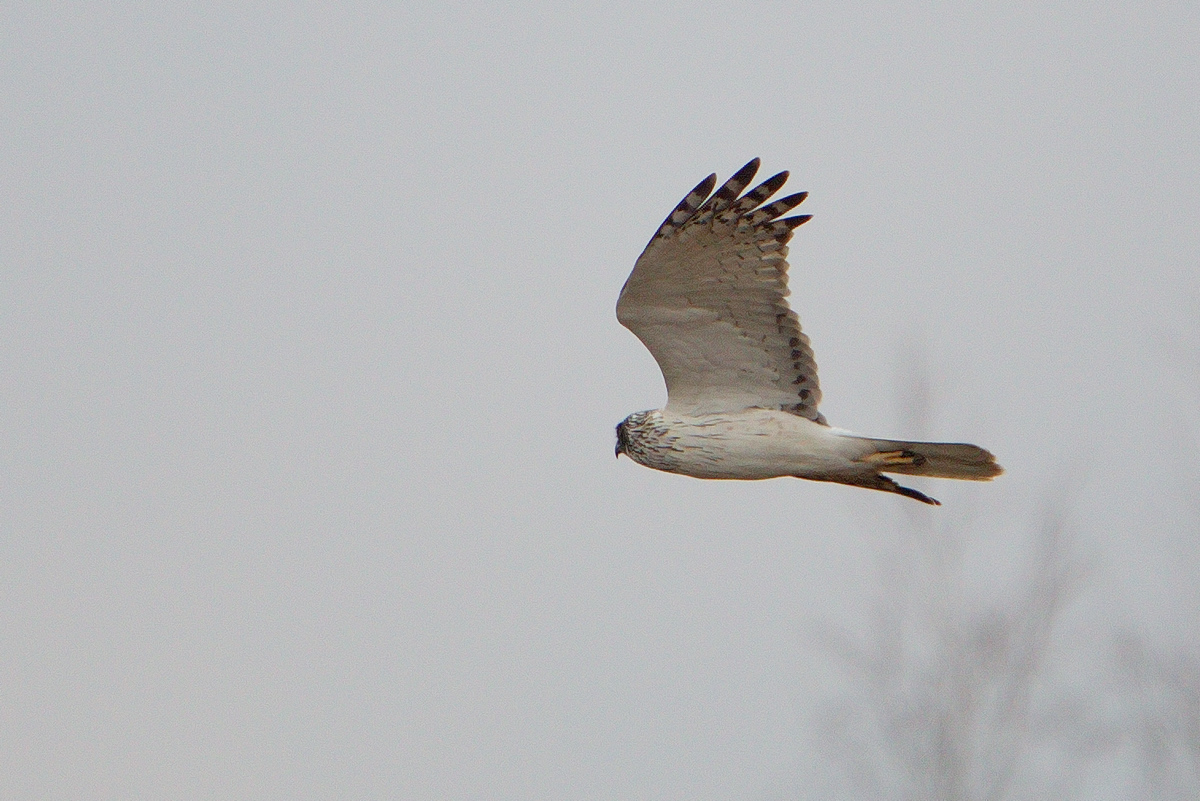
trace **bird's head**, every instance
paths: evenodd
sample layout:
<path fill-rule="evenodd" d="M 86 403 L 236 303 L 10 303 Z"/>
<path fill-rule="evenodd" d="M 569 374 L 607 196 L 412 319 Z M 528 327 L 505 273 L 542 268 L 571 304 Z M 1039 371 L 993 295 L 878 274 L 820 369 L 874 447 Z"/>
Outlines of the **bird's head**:
<path fill-rule="evenodd" d="M 638 458 L 633 454 L 639 450 L 639 441 L 645 433 L 644 428 L 655 413 L 653 412 L 645 411 L 632 413 L 616 426 L 616 442 L 615 453 L 618 458 L 623 453 L 638 462 Z"/>
<path fill-rule="evenodd" d="M 617 458 L 623 453 L 627 452 L 626 450 L 629 443 L 629 432 L 628 430 L 629 418 L 627 418 L 616 425 L 616 437 L 615 454 Z"/>

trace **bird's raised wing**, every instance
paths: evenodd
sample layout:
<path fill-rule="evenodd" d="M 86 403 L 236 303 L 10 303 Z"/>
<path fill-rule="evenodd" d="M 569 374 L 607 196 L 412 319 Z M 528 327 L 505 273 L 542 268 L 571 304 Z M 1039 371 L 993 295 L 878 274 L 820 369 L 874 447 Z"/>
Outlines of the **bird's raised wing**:
<path fill-rule="evenodd" d="M 658 362 L 668 388 L 668 406 L 687 414 L 706 414 L 755 407 L 781 409 L 825 424 L 817 408 L 821 397 L 813 353 L 797 317 L 787 304 L 787 245 L 796 227 L 810 219 L 810 214 L 779 219 L 805 199 L 805 192 L 762 205 L 784 185 L 789 173 L 780 172 L 743 196 L 760 163 L 755 158 L 710 196 L 717 176 L 707 177 L 675 208 L 643 251 L 622 290 L 617 306 L 617 319 L 643 342 Z"/>

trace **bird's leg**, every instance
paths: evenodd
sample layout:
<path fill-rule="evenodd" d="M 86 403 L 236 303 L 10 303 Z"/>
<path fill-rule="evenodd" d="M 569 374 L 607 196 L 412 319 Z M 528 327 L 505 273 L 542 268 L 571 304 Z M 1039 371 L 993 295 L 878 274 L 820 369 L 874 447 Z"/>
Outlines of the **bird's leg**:
<path fill-rule="evenodd" d="M 921 465 L 925 463 L 926 457 L 914 451 L 908 450 L 896 450 L 877 452 L 863 457 L 860 461 L 882 469 L 893 466 L 910 465 Z"/>

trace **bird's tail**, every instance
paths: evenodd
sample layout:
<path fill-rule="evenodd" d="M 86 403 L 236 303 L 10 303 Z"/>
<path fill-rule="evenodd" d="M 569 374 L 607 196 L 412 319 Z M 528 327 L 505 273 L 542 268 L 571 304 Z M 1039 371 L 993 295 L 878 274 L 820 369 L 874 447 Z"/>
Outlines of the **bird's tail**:
<path fill-rule="evenodd" d="M 997 464 L 993 455 L 985 449 L 970 444 L 898 441 L 855 437 L 863 440 L 875 449 L 860 460 L 872 464 L 881 472 L 942 478 L 984 481 L 989 480 L 1003 473 L 1003 468 Z"/>

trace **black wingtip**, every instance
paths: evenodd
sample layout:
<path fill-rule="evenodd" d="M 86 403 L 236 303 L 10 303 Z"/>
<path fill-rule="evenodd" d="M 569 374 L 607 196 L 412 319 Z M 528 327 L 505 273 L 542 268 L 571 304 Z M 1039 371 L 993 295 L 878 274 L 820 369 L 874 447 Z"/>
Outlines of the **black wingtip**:
<path fill-rule="evenodd" d="M 811 220 L 813 215 L 809 214 L 786 218 L 777 221 L 786 225 L 789 229 L 793 229 Z"/>
<path fill-rule="evenodd" d="M 754 191 L 759 197 L 759 203 L 764 202 L 782 188 L 790 178 L 790 171 L 784 170 L 772 176 L 760 184 Z"/>
<path fill-rule="evenodd" d="M 726 182 L 725 186 L 736 187 L 735 197 L 752 181 L 758 170 L 761 162 L 758 158 L 754 158 L 739 170 Z"/>

